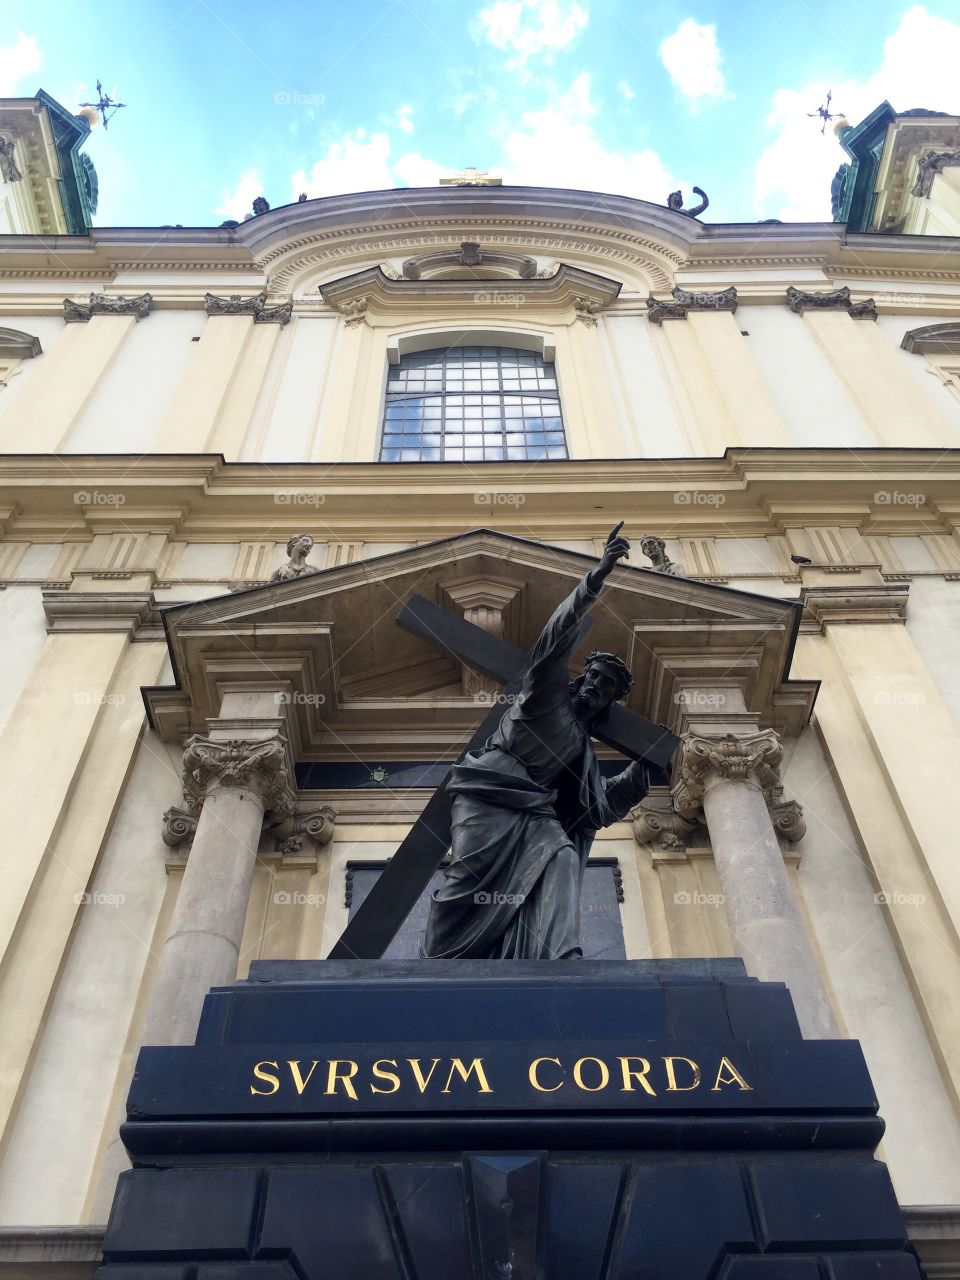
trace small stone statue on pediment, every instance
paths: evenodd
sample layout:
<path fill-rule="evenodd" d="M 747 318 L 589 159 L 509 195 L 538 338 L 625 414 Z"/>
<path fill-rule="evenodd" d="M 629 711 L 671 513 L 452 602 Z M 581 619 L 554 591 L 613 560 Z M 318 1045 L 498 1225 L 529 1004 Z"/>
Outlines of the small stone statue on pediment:
<path fill-rule="evenodd" d="M 699 217 L 709 206 L 709 200 L 706 194 L 701 188 L 694 186 L 692 189 L 695 195 L 701 196 L 701 203 L 689 209 L 683 208 L 683 194 L 681 190 L 674 191 L 667 196 L 667 208 L 693 218 Z"/>
<path fill-rule="evenodd" d="M 300 533 L 290 538 L 287 544 L 287 551 L 289 558 L 286 564 L 279 567 L 271 576 L 270 581 L 286 581 L 319 572 L 318 568 L 307 563 L 307 557 L 315 544 L 312 536 L 306 533 Z"/>
<path fill-rule="evenodd" d="M 683 577 L 687 576 L 685 568 L 682 564 L 673 561 L 666 555 L 665 541 L 657 535 L 648 533 L 641 538 L 641 549 L 651 562 L 650 566 L 654 571 L 668 575 Z"/>

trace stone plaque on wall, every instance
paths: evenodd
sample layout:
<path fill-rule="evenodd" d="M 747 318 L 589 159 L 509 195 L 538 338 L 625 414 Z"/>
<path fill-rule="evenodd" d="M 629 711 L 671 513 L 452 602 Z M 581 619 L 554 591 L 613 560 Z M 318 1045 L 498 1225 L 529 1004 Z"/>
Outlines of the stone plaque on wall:
<path fill-rule="evenodd" d="M 601 858 L 589 861 L 585 872 L 581 898 L 581 942 L 585 959 L 622 959 L 626 958 L 619 904 L 622 899 L 621 878 L 617 859 Z M 418 959 L 425 931 L 430 897 L 442 882 L 444 873 L 437 871 L 384 954 L 385 959 Z M 347 863 L 346 899 L 351 919 L 359 908 L 386 864 L 379 861 Z"/>

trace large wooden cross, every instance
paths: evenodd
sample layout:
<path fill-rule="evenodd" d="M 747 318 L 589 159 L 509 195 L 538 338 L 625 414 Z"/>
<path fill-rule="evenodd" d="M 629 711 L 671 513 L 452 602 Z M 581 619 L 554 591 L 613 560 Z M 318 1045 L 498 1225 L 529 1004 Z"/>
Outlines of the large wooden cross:
<path fill-rule="evenodd" d="M 451 797 L 447 789 L 449 770 L 331 952 L 329 959 L 376 958 L 382 956 L 447 853 L 451 838 Z M 508 696 L 519 691 L 531 655 L 416 594 L 402 609 L 396 620 L 399 626 L 452 655 L 457 661 L 502 683 Z M 603 724 L 593 736 L 627 757 L 646 760 L 660 768 L 668 765 L 680 741 L 667 727 L 652 722 L 618 704 L 613 704 Z M 505 712 L 500 698 L 471 737 L 459 759 L 480 747 L 495 730 Z M 581 624 L 581 640 L 592 622 L 586 617 Z"/>

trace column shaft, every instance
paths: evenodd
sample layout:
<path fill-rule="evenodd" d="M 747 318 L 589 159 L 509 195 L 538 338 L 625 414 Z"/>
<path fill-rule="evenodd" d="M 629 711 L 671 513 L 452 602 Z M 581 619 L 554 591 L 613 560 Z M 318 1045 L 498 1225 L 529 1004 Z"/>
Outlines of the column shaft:
<path fill-rule="evenodd" d="M 205 799 L 171 923 L 171 929 L 163 949 L 145 1017 L 142 1039 L 143 1044 L 193 1044 L 204 997 L 210 988 L 234 982 L 264 812 L 263 798 L 250 786 L 222 786 L 210 792 Z"/>
<path fill-rule="evenodd" d="M 707 779 L 703 805 L 731 932 L 738 952 L 742 953 L 750 973 L 763 980 L 785 982 L 790 990 L 804 1035 L 813 1038 L 832 1038 L 838 1034 L 813 951 L 796 904 L 762 790 L 753 782 L 728 780 L 716 775 Z"/>

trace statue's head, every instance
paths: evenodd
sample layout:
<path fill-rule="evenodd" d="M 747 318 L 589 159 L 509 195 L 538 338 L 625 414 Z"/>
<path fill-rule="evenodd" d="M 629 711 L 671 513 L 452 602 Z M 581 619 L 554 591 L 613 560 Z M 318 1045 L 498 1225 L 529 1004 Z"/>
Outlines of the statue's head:
<path fill-rule="evenodd" d="M 314 545 L 314 540 L 312 536 L 306 533 L 301 533 L 295 535 L 288 540 L 287 547 L 287 552 L 290 557 L 298 552 L 304 557 L 307 556 Z"/>
<path fill-rule="evenodd" d="M 648 557 L 651 561 L 656 562 L 664 558 L 666 545 L 664 540 L 655 534 L 643 534 L 640 545 L 642 553 Z"/>
<path fill-rule="evenodd" d="M 571 683 L 570 692 L 575 711 L 581 720 L 593 721 L 603 716 L 611 704 L 625 698 L 633 684 L 633 678 L 627 666 L 620 657 L 611 653 L 595 651 L 588 655 L 581 675 Z"/>
<path fill-rule="evenodd" d="M 673 210 L 678 210 L 682 209 L 683 203 L 683 197 L 681 189 L 669 194 L 667 200 L 667 207 Z"/>

